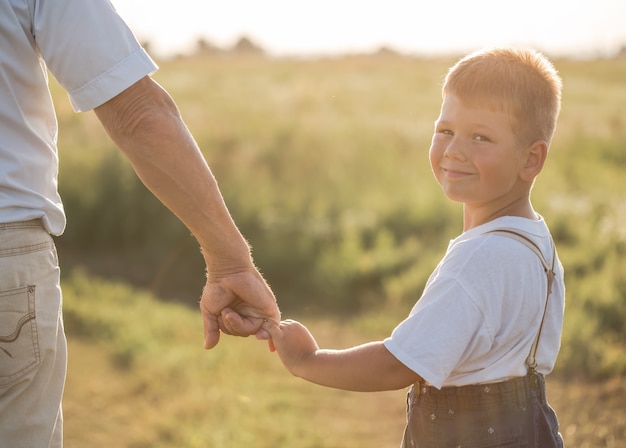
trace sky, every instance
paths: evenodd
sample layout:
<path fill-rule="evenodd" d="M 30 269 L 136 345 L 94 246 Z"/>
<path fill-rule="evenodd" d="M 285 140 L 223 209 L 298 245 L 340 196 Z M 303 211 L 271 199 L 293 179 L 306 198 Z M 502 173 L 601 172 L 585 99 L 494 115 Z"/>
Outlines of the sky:
<path fill-rule="evenodd" d="M 325 56 L 374 51 L 384 46 L 406 54 L 423 55 L 458 55 L 484 47 L 505 45 L 533 47 L 553 56 L 567 56 L 581 58 L 615 55 L 626 42 L 626 0 L 429 0 L 220 0 L 111 0 L 121 16 L 126 20 L 141 42 L 149 42 L 151 54 L 160 58 L 192 52 L 200 38 L 221 48 L 228 48 L 245 35 L 272 56 Z"/>

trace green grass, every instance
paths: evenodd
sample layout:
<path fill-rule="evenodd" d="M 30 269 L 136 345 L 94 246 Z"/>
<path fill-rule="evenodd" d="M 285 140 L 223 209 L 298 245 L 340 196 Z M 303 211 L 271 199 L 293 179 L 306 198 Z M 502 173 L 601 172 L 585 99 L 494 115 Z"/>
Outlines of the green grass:
<path fill-rule="evenodd" d="M 199 311 L 182 305 L 163 303 L 145 291 L 87 276 L 84 272 L 77 271 L 66 276 L 63 283 L 66 328 L 69 340 L 69 370 L 64 401 L 66 447 L 173 448 L 237 448 L 247 446 L 262 448 L 296 447 L 301 448 L 392 448 L 398 447 L 404 425 L 405 390 L 366 394 L 323 388 L 292 377 L 283 368 L 276 354 L 270 353 L 265 343 L 251 338 L 224 337 L 215 349 L 206 352 L 202 347 L 202 326 Z M 549 399 L 557 411 L 567 446 L 618 448 L 626 436 L 626 412 L 622 404 L 626 396 L 626 380 L 618 378 L 602 383 L 574 380 L 558 373 L 548 379 Z M 389 315 L 367 314 L 348 320 L 313 317 L 298 313 L 287 316 L 297 318 L 309 326 L 324 348 L 342 348 L 387 336 L 397 321 L 391 311 Z"/>
<path fill-rule="evenodd" d="M 86 277 L 84 273 L 74 272 L 64 283 L 65 318 L 70 347 L 69 373 L 64 403 L 66 424 L 66 446 L 167 447 L 303 447 L 357 447 L 371 439 L 371 422 L 381 418 L 390 422 L 383 434 L 375 435 L 381 444 L 369 446 L 395 446 L 402 428 L 404 392 L 364 395 L 331 390 L 320 391 L 317 387 L 295 379 L 283 370 L 278 357 L 267 350 L 266 343 L 252 339 L 225 337 L 215 349 L 206 352 L 202 347 L 202 327 L 199 312 L 184 306 L 164 303 L 147 294 L 124 285 Z M 366 336 L 331 322 L 314 321 L 312 327 L 317 332 L 321 343 L 349 345 Z"/>

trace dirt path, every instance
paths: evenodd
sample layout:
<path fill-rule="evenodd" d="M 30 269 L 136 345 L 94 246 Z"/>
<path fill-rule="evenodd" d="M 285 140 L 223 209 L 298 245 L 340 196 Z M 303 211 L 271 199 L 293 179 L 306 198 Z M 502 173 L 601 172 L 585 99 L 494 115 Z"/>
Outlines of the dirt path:
<path fill-rule="evenodd" d="M 575 380 L 570 381 L 559 378 L 548 378 L 547 386 L 548 390 L 548 400 L 557 413 L 566 447 L 577 448 L 621 448 L 626 446 L 626 378 L 616 378 L 603 382 L 586 382 Z"/>

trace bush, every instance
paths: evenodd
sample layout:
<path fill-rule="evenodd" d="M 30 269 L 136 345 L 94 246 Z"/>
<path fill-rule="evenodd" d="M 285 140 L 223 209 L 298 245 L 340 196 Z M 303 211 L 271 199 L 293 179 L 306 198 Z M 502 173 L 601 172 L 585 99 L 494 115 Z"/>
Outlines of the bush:
<path fill-rule="evenodd" d="M 255 260 L 274 289 L 283 310 L 306 309 L 319 312 L 367 311 L 382 306 L 411 308 L 451 237 L 461 232 L 461 208 L 445 199 L 430 172 L 427 155 L 433 122 L 438 113 L 440 80 L 451 61 L 398 58 L 349 58 L 342 60 L 295 61 L 254 58 L 196 58 L 162 64 L 157 79 L 170 89 L 207 158 L 236 222 L 253 247 Z M 550 224 L 566 272 L 567 311 L 562 354 L 558 366 L 561 371 L 603 375 L 626 373 L 623 345 L 626 338 L 626 264 L 624 260 L 626 207 L 622 191 L 626 134 L 622 112 L 626 91 L 626 64 L 622 61 L 557 61 L 565 83 L 563 111 L 550 156 L 533 192 L 534 205 Z M 67 233 L 58 240 L 62 260 L 68 267 L 84 266 L 91 272 L 128 281 L 162 296 L 195 306 L 204 282 L 204 269 L 197 245 L 186 229 L 150 195 L 89 115 L 78 118 L 59 106 L 61 159 L 60 187 L 69 218 Z"/>

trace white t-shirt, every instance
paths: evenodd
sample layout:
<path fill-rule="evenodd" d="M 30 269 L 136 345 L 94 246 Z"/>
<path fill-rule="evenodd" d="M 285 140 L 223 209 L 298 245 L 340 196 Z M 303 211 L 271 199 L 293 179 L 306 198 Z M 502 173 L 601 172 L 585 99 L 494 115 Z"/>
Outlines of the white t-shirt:
<path fill-rule="evenodd" d="M 65 227 L 65 215 L 57 189 L 58 162 L 57 149 L 57 122 L 48 86 L 48 69 L 66 90 L 75 111 L 87 111 L 102 104 L 158 68 L 141 47 L 134 36 L 108 0 L 0 0 L 0 113 L 0 222 L 11 222 L 41 218 L 50 233 L 60 235 Z"/>
<path fill-rule="evenodd" d="M 513 377 L 524 376 L 527 372 L 526 361 L 539 328 L 546 298 L 547 278 L 538 256 L 523 244 L 505 236 L 485 233 L 498 228 L 514 228 L 538 244 L 548 263 L 552 262 L 551 238 L 544 219 L 532 220 L 516 217 L 502 217 L 463 233 L 450 242 L 447 252 L 428 280 L 422 295 L 406 319 L 395 328 L 391 336 L 384 341 L 386 348 L 400 361 L 436 388 L 503 381 Z M 559 350 L 564 310 L 564 294 L 563 269 L 557 256 L 554 268 L 556 273 L 536 357 L 539 372 L 546 374 L 552 371 Z"/>

